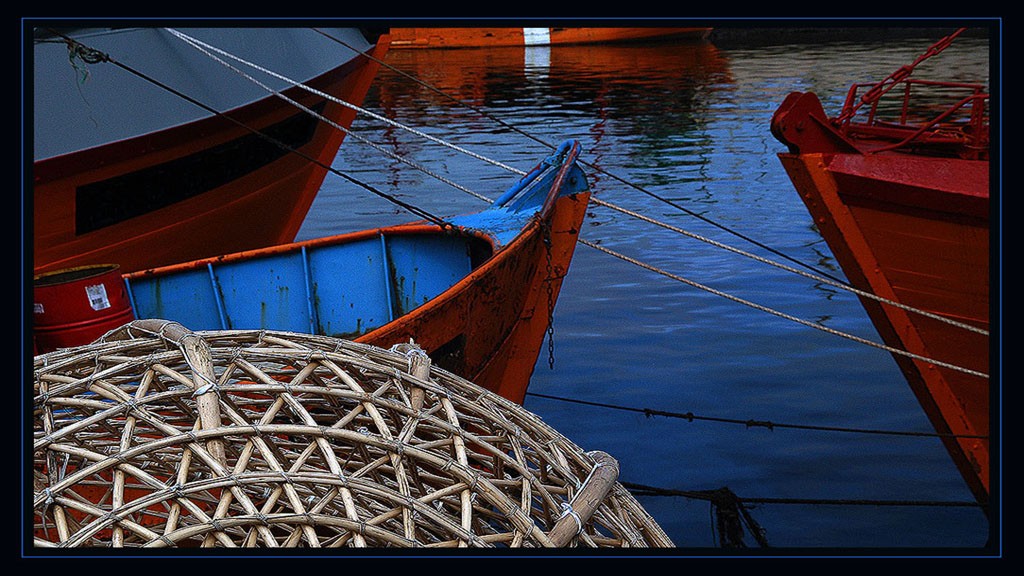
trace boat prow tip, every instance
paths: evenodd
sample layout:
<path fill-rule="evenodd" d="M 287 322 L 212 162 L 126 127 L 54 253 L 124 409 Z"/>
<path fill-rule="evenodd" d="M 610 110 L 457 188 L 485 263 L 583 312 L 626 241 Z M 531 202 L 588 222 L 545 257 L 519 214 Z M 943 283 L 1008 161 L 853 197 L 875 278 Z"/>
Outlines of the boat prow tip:
<path fill-rule="evenodd" d="M 787 146 L 791 154 L 826 152 L 850 152 L 855 153 L 859 151 L 853 144 L 832 126 L 817 94 L 810 92 L 792 92 L 783 101 L 773 114 L 770 125 L 770 131 L 775 138 Z"/>

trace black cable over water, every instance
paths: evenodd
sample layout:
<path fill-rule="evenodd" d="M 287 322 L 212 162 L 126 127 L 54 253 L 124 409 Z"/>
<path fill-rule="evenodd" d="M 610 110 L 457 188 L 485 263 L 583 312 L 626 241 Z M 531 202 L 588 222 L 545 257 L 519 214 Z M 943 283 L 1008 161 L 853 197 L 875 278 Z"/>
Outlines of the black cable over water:
<path fill-rule="evenodd" d="M 620 484 L 636 497 L 681 497 L 708 502 L 711 506 L 713 531 L 716 530 L 719 546 L 723 548 L 747 548 L 744 538 L 745 533 L 749 533 L 761 548 L 769 547 L 766 530 L 758 524 L 751 513 L 749 508 L 765 504 L 776 505 L 780 504 L 830 506 L 947 507 L 965 507 L 980 508 L 987 513 L 988 506 L 977 502 L 957 501 L 887 500 L 867 499 L 820 499 L 798 498 L 767 498 L 739 497 L 727 487 L 708 490 L 684 490 L 660 488 L 620 480 Z"/>
<path fill-rule="evenodd" d="M 586 161 L 580 160 L 580 163 L 652 198 L 666 204 L 702 221 L 806 269 L 840 284 L 852 288 L 846 280 L 838 278 L 783 253 L 737 231 L 729 228 L 672 201 L 647 190 L 614 174 L 608 172 Z M 392 71 L 448 99 L 533 141 L 552 149 L 557 147 L 552 144 L 544 141 L 468 103 L 464 102 L 425 82 L 405 72 L 322 31 L 315 28 L 313 30 L 338 43 L 377 62 Z"/>
<path fill-rule="evenodd" d="M 747 419 L 749 420 L 716 417 L 698 416 L 691 412 L 683 413 L 659 410 L 648 408 L 637 408 L 554 396 L 530 392 L 525 395 L 554 400 L 625 411 L 641 413 L 647 417 L 656 416 L 684 419 L 690 422 L 697 420 L 736 424 L 741 424 L 749 428 L 761 427 L 773 430 L 777 428 L 782 429 L 794 429 L 883 435 L 946 438 L 965 438 L 988 439 L 988 435 L 964 435 L 933 433 L 850 428 L 776 423 L 769 421 Z"/>
<path fill-rule="evenodd" d="M 739 502 L 753 504 L 829 505 L 930 507 L 962 507 L 987 508 L 984 504 L 972 501 L 895 500 L 859 499 L 820 499 L 798 498 L 742 498 L 736 497 Z M 722 490 L 729 490 L 725 488 L 714 490 L 685 490 L 667 489 L 621 481 L 619 482 L 636 496 L 673 496 L 712 501 L 719 496 Z"/>
<path fill-rule="evenodd" d="M 765 532 L 750 515 L 747 504 L 786 504 L 848 506 L 963 507 L 981 508 L 988 515 L 988 504 L 974 501 L 931 501 L 909 500 L 844 499 L 774 498 L 739 497 L 726 487 L 713 490 L 683 490 L 654 487 L 620 480 L 621 484 L 636 496 L 652 496 L 681 497 L 707 501 L 711 504 L 720 546 L 727 548 L 743 548 L 743 526 L 755 538 L 761 547 L 768 547 Z M 578 400 L 542 394 L 527 392 L 528 396 L 612 409 L 641 413 L 648 417 L 657 416 L 684 419 L 690 422 L 700 420 L 744 425 L 748 428 L 761 427 L 771 430 L 780 428 L 902 436 L 950 438 L 989 438 L 984 436 L 895 431 L 772 423 L 768 421 L 735 419 L 697 416 L 690 412 L 682 413 L 642 408 L 634 408 L 604 403 Z"/>
<path fill-rule="evenodd" d="M 51 28 L 53 34 L 62 38 L 74 54 L 81 56 L 85 62 L 92 64 L 102 62 L 110 63 L 215 115 L 225 119 L 247 130 L 282 149 L 295 154 L 312 163 L 359 186 L 372 193 L 442 228 L 448 229 L 452 226 L 442 218 L 420 208 L 402 201 L 397 198 L 317 160 L 260 131 L 245 124 L 159 81 L 112 58 L 107 54 L 87 46 Z"/>
<path fill-rule="evenodd" d="M 752 239 L 720 225 L 675 203 L 654 194 L 579 159 L 580 164 L 586 165 L 619 181 L 691 215 L 743 239 L 802 267 L 817 273 L 816 276 L 722 244 L 603 201 L 592 198 L 592 203 L 608 207 L 633 217 L 703 241 L 719 247 L 798 274 L 805 275 L 839 288 L 847 289 L 863 298 L 868 298 L 966 329 L 988 335 L 986 331 L 951 319 L 885 299 L 859 289 L 845 281 L 785 255 Z M 452 101 L 529 139 L 551 148 L 552 144 L 545 142 L 498 118 L 491 116 L 486 112 L 445 93 L 439 89 L 403 71 L 397 69 L 383 61 L 319 30 L 314 28 L 316 32 L 337 43 L 372 60 L 423 87 Z M 690 282 L 581 239 L 581 243 L 632 263 L 704 290 L 709 288 Z M 893 353 L 916 357 L 906 351 L 892 348 L 837 332 L 836 334 L 876 347 L 886 349 Z M 748 302 L 740 302 L 809 326 L 809 323 Z M 944 365 L 948 368 L 970 373 L 974 373 L 958 366 Z M 919 360 L 941 364 L 930 358 L 918 357 Z M 719 293 L 719 295 L 738 301 L 728 295 Z M 975 375 L 987 378 L 985 374 L 975 373 Z M 470 192 L 482 199 L 486 198 Z"/>

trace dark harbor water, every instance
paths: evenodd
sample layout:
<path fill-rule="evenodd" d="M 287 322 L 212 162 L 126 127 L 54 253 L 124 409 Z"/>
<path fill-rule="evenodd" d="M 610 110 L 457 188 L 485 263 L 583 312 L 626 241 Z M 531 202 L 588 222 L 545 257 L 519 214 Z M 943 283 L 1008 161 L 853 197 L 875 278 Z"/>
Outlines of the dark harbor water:
<path fill-rule="evenodd" d="M 989 541 L 990 525 L 937 437 L 861 433 L 853 430 L 934 433 L 890 353 L 773 315 L 635 265 L 581 243 L 562 289 L 554 315 L 553 368 L 544 346 L 524 406 L 586 450 L 605 450 L 620 462 L 622 483 L 685 495 L 634 493 L 684 553 L 720 553 L 711 504 L 694 493 L 726 488 L 743 500 L 775 553 L 973 554 Z M 830 114 L 839 109 L 850 83 L 880 80 L 923 53 L 939 37 L 788 42 L 776 35 L 762 43 L 665 43 L 638 45 L 391 51 L 382 70 L 363 107 L 393 121 L 522 170 L 530 169 L 551 150 L 516 130 L 553 145 L 571 137 L 580 140 L 594 197 L 709 239 L 779 262 L 785 261 L 737 234 L 833 275 L 842 275 L 775 155 L 785 149 L 768 131 L 772 113 L 790 91 L 816 91 Z M 601 206 L 592 205 L 580 238 L 715 290 L 849 335 L 881 341 L 855 295 Z M 359 180 L 437 215 L 481 210 L 485 203 L 349 136 L 333 166 Z M 517 179 L 517 175 L 362 114 L 354 122 L 352 133 L 493 200 Z M 414 219 L 409 213 L 330 174 L 300 233 L 299 240 Z M 989 83 L 989 44 L 969 36 L 918 67 L 914 77 Z M 486 113 L 463 107 L 404 76 L 413 77 Z M 644 409 L 694 415 L 694 419 L 646 414 Z M 747 426 L 747 420 L 808 427 Z M 743 541 L 756 555 L 758 544 L 748 531 Z"/>

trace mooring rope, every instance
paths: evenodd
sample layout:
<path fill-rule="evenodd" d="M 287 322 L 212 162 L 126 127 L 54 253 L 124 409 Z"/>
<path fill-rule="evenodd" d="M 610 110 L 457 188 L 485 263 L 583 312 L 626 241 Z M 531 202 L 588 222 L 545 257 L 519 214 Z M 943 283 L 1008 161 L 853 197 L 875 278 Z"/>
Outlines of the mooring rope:
<path fill-rule="evenodd" d="M 170 28 L 164 28 L 167 32 L 253 81 L 271 93 L 279 96 L 308 113 L 319 115 L 266 86 L 214 56 L 209 51 L 224 55 L 248 66 L 354 110 L 478 159 L 485 161 L 523 176 L 525 172 L 487 158 L 379 115 L 276 73 Z M 986 374 L 942 362 L 845 333 L 756 304 L 670 273 L 580 238 L 579 242 L 625 261 L 711 293 L 800 324 L 852 340 L 867 345 L 951 369 L 986 378 Z M 593 199 L 595 203 L 679 233 L 688 235 L 783 269 L 805 274 L 794 269 L 705 238 L 625 209 L 603 200 Z M 324 167 L 405 208 L 411 212 L 443 226 L 444 220 L 419 208 L 372 188 L 329 166 Z M 102 60 L 108 61 L 161 86 L 216 114 L 219 112 L 181 93 L 121 64 L 104 54 Z M 817 280 L 871 298 L 880 298 L 839 281 L 831 281 L 820 277 L 808 276 Z M 879 300 L 912 311 L 928 315 L 942 321 L 953 322 L 948 319 L 883 299 Z M 460 188 L 481 200 L 490 201 L 487 197 L 465 188 Z M 80 44 L 64 36 L 70 47 Z M 976 331 L 981 330 L 962 323 L 955 324 Z M 406 162 L 417 169 L 424 169 L 414 163 Z M 303 155 L 312 162 L 323 165 L 307 156 Z M 427 175 L 438 176 L 426 170 Z M 336 129 L 341 127 L 331 123 Z"/>
<path fill-rule="evenodd" d="M 881 297 L 848 284 L 806 272 L 739 249 L 635 212 L 596 198 L 591 198 L 592 203 L 612 209 L 635 218 L 661 227 L 765 264 L 844 290 L 851 292 L 857 295 L 883 303 L 967 330 L 988 336 L 989 331 L 936 314 Z"/>
<path fill-rule="evenodd" d="M 107 62 L 154 85 L 175 95 L 208 112 L 233 123 L 268 141 L 284 150 L 295 154 L 310 162 L 363 188 L 370 192 L 395 204 L 415 215 L 442 227 L 451 226 L 444 219 L 414 205 L 404 202 L 393 196 L 377 189 L 331 166 L 326 165 L 279 140 L 260 131 L 154 78 L 119 61 L 107 54 L 87 46 L 55 30 L 50 30 L 54 35 L 62 38 L 72 52 L 88 51 L 97 62 Z"/>
<path fill-rule="evenodd" d="M 803 262 L 798 260 L 771 247 L 675 202 L 654 193 L 624 178 L 580 158 L 578 162 L 633 189 L 717 228 L 802 267 L 806 268 L 840 283 L 844 281 Z M 390 70 L 496 123 L 550 149 L 555 149 L 556 145 L 535 136 L 479 108 L 461 100 L 365 52 L 361 51 L 347 43 L 317 29 L 313 29 L 350 49 L 360 52 Z"/>
<path fill-rule="evenodd" d="M 361 107 L 355 105 L 260 66 L 170 28 L 164 28 L 171 34 L 182 39 L 188 39 L 196 43 L 264 73 L 314 94 L 395 127 L 415 134 L 426 139 L 477 159 L 497 166 L 514 173 L 525 175 L 525 172 L 453 144 L 397 122 Z"/>
<path fill-rule="evenodd" d="M 830 275 L 826 274 L 797 261 L 802 266 L 814 270 L 817 274 L 810 274 L 690 232 L 605 201 L 592 197 L 590 202 L 610 208 L 633 217 L 708 243 L 712 245 L 761 262 L 867 298 L 967 330 L 988 336 L 986 330 L 936 314 L 881 297 L 857 288 Z M 581 238 L 579 242 L 633 264 L 720 296 L 797 323 L 863 344 L 947 368 L 988 379 L 987 374 L 930 358 L 833 329 L 786 314 L 745 300 L 678 276 L 602 247 Z M 475 111 L 489 119 L 500 120 L 435 88 L 431 89 Z M 378 59 L 374 59 L 381 64 L 406 76 L 425 86 L 430 86 Z M 749 238 L 739 236 L 759 246 L 788 259 L 793 259 Z M 687 212 L 721 228 L 722 226 L 682 207 L 668 202 Z M 520 130 L 515 131 L 547 146 L 551 145 Z M 641 189 L 645 193 L 660 200 L 666 200 Z M 351 49 L 357 50 L 346 43 L 336 40 Z M 510 124 L 501 121 L 502 125 L 513 128 Z M 722 228 L 731 233 L 739 235 L 731 229 Z M 403 127 L 400 123 L 394 122 L 396 126 Z"/>
<path fill-rule="evenodd" d="M 687 231 L 596 198 L 592 198 L 591 202 L 688 236 L 752 259 L 832 286 L 903 310 L 921 315 L 953 326 L 985 335 L 990 335 L 986 330 L 876 295 L 857 288 L 830 275 L 808 266 L 804 263 L 795 261 L 799 265 L 813 270 L 816 274 L 810 274 Z M 361 53 L 394 71 L 441 95 L 454 101 L 495 122 L 548 147 L 554 148 L 553 144 L 543 141 L 512 125 L 452 96 L 415 77 L 363 52 L 343 41 L 314 28 L 315 31 L 357 52 Z M 683 207 L 667 201 L 674 206 L 711 224 L 737 235 L 737 231 L 727 228 Z M 787 259 L 791 258 L 752 239 L 740 236 L 749 242 Z M 418 132 L 397 122 L 388 120 L 390 124 L 413 133 Z M 489 200 L 484 196 L 464 188 L 463 190 L 483 200 Z M 666 201 L 660 197 L 641 190 L 659 200 Z M 615 176 L 601 170 L 605 175 Z M 585 162 L 580 163 L 591 166 Z"/>
<path fill-rule="evenodd" d="M 487 197 L 477 193 L 400 155 L 395 153 L 340 125 L 319 113 L 261 82 L 257 79 L 215 55 L 210 51 L 224 52 L 172 29 L 165 29 L 169 32 L 212 59 L 273 95 L 338 130 L 350 137 L 356 139 L 383 154 L 423 172 L 440 181 L 485 201 L 491 202 Z M 209 50 L 203 46 L 209 46 Z"/>
<path fill-rule="evenodd" d="M 876 342 L 811 322 L 735 296 L 715 289 L 664 270 L 586 240 L 579 238 L 578 242 L 635 265 L 710 293 L 793 322 L 866 345 L 942 367 L 987 379 L 988 374 L 933 359 Z"/>
<path fill-rule="evenodd" d="M 696 239 L 774 267 L 803 276 L 881 303 L 942 322 L 956 327 L 988 336 L 989 332 L 981 328 L 879 296 L 860 289 L 836 277 L 795 259 L 779 251 L 674 202 L 657 195 L 583 160 L 578 161 L 583 164 L 639 191 L 748 242 L 813 272 L 809 274 L 790 266 L 767 259 L 687 231 L 594 197 L 591 202 Z M 318 29 L 313 30 L 352 50 L 362 53 L 390 70 L 507 128 L 538 143 L 553 149 L 555 145 L 545 141 L 479 108 L 450 95 L 426 82 L 360 50 Z M 481 195 L 469 191 L 479 198 L 486 199 Z"/>

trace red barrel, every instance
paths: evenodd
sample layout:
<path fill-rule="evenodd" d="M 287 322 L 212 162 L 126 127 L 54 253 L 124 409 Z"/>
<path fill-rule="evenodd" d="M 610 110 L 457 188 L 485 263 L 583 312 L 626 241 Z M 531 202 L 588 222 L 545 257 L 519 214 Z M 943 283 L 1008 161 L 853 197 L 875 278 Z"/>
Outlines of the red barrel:
<path fill-rule="evenodd" d="M 34 307 L 33 314 L 36 354 L 46 353 L 61 348 L 72 347 L 90 343 L 107 332 L 133 320 L 134 315 L 118 265 L 102 264 L 58 270 L 39 275 L 34 278 Z"/>

